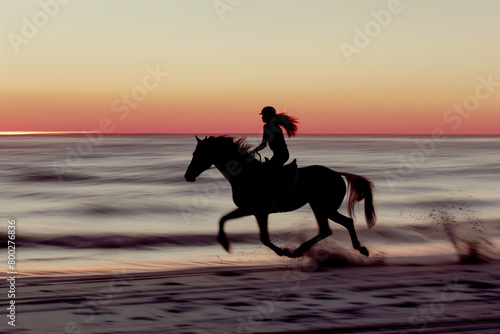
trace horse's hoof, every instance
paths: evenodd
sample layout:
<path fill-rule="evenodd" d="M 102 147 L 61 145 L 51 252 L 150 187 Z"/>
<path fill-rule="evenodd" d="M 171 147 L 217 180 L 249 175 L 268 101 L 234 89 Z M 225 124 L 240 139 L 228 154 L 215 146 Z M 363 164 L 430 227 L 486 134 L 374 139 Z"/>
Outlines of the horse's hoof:
<path fill-rule="evenodd" d="M 228 253 L 230 252 L 229 249 L 229 244 L 228 240 L 226 236 L 218 236 L 217 240 Z"/>
<path fill-rule="evenodd" d="M 289 251 L 290 250 L 285 250 L 285 256 L 290 257 L 288 258 L 292 258 L 296 257 L 293 255 L 295 254 Z"/>
<path fill-rule="evenodd" d="M 276 251 L 277 255 L 282 256 L 290 257 L 291 258 L 293 257 L 293 253 L 286 249 L 281 249 Z"/>
<path fill-rule="evenodd" d="M 367 248 L 363 246 L 359 248 L 359 252 L 364 255 L 368 257 L 369 257 L 369 252 Z"/>

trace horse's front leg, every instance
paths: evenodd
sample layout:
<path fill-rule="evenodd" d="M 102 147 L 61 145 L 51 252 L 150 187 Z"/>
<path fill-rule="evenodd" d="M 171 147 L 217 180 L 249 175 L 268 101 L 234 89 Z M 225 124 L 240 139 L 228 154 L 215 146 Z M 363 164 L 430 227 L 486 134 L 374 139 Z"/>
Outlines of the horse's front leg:
<path fill-rule="evenodd" d="M 277 255 L 281 256 L 285 256 L 292 257 L 292 253 L 289 251 L 278 247 L 271 242 L 269 238 L 268 227 L 268 214 L 259 214 L 254 216 L 256 217 L 259 226 L 260 232 L 260 239 L 262 243 L 273 250 Z"/>
<path fill-rule="evenodd" d="M 225 222 L 231 219 L 234 219 L 250 215 L 251 214 L 246 211 L 239 208 L 222 217 L 219 222 L 219 233 L 217 239 L 217 240 L 224 248 L 228 253 L 229 251 L 229 242 L 227 237 L 224 231 L 224 226 Z"/>

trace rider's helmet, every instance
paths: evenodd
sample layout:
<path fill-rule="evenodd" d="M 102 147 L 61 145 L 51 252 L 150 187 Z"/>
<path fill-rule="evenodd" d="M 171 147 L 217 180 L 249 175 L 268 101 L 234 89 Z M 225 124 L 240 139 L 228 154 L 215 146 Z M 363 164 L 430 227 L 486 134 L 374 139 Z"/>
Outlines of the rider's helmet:
<path fill-rule="evenodd" d="M 260 114 L 269 119 L 277 115 L 275 108 L 271 106 L 267 106 L 263 108 Z"/>

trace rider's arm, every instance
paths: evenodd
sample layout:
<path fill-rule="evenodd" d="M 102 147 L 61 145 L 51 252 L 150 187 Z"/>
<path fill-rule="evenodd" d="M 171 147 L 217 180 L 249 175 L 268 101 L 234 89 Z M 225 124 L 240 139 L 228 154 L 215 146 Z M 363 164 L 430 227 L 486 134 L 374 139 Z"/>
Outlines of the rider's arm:
<path fill-rule="evenodd" d="M 262 141 L 262 143 L 257 146 L 253 151 L 253 152 L 257 152 L 263 149 L 267 146 L 267 142 L 266 141 Z"/>
<path fill-rule="evenodd" d="M 255 149 L 250 152 L 253 153 L 254 153 L 259 151 L 265 148 L 267 145 L 268 140 L 266 136 L 266 132 L 264 130 L 264 134 L 262 140 L 262 141 Z"/>

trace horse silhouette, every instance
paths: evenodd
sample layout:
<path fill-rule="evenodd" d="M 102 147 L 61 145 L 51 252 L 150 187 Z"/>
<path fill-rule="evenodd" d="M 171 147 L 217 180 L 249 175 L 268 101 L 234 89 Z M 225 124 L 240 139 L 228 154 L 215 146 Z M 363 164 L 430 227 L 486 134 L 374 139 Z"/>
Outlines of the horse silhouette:
<path fill-rule="evenodd" d="M 218 241 L 229 253 L 229 242 L 224 230 L 224 224 L 229 220 L 252 215 L 256 217 L 260 231 L 260 241 L 280 256 L 299 257 L 316 243 L 332 234 L 328 221 L 330 219 L 345 227 L 349 232 L 353 248 L 369 257 L 368 249 L 360 244 L 354 226 L 354 220 L 341 214 L 337 211 L 346 195 L 347 188 L 342 176 L 346 178 L 350 188 L 348 199 L 348 214 L 354 218 L 354 207 L 356 203 L 365 200 L 365 216 L 369 229 L 375 224 L 376 217 L 373 202 L 373 186 L 371 181 L 359 175 L 337 172 L 324 166 L 316 165 L 298 168 L 292 164 L 285 166 L 277 173 L 256 159 L 248 151 L 250 145 L 245 144 L 244 140 L 221 136 L 202 139 L 196 138 L 198 142 L 191 161 L 185 174 L 186 181 L 194 182 L 199 175 L 214 165 L 231 184 L 233 200 L 237 209 L 225 215 L 220 219 Z M 308 203 L 316 218 L 319 228 L 319 234 L 301 245 L 293 252 L 278 247 L 270 241 L 268 230 L 268 216 L 272 213 L 294 211 Z M 281 187 L 276 192 L 276 183 Z"/>

